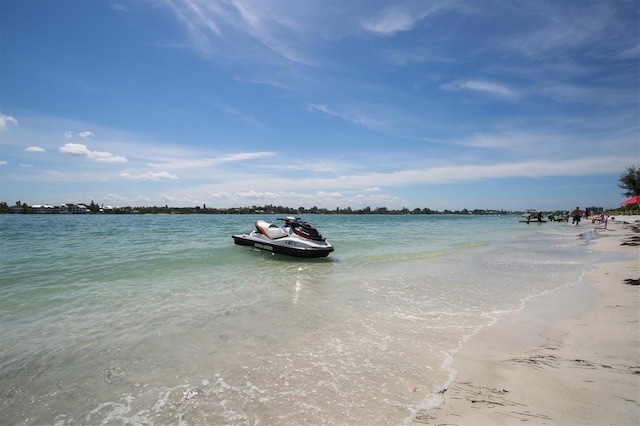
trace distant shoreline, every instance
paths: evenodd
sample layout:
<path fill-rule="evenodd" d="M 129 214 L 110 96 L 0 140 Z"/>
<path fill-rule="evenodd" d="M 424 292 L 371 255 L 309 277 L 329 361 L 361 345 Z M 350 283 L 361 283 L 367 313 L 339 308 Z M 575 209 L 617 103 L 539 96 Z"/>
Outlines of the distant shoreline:
<path fill-rule="evenodd" d="M 398 215 L 521 215 L 527 211 L 515 211 L 500 209 L 477 209 L 447 210 L 440 211 L 427 208 L 401 209 L 392 209 L 385 207 L 367 207 L 356 209 L 350 207 L 330 209 L 315 207 L 308 208 L 302 207 L 295 208 L 283 206 L 275 206 L 271 205 L 222 208 L 209 208 L 205 205 L 192 207 L 146 206 L 133 207 L 129 206 L 121 207 L 114 207 L 95 204 L 64 204 L 59 206 L 45 205 L 29 205 L 22 203 L 10 206 L 5 202 L 0 202 L 0 214 L 280 214 L 295 215 L 314 214 L 351 214 L 360 215 L 373 214 Z M 540 211 L 544 217 L 553 214 L 568 214 L 568 210 L 556 210 L 552 211 Z M 633 211 L 619 210 L 609 211 L 609 214 L 638 214 Z M 600 207 L 588 207 L 593 214 L 598 214 L 606 210 Z"/>
<path fill-rule="evenodd" d="M 219 209 L 170 208 L 151 208 L 121 209 L 117 211 L 104 211 L 94 212 L 72 213 L 25 211 L 0 211 L 0 214 L 24 214 L 29 215 L 52 214 L 94 215 L 99 214 L 167 214 L 188 215 L 193 214 L 226 215 L 235 214 L 240 215 L 244 214 L 293 215 L 315 214 L 324 215 L 434 215 L 504 215 L 513 216 L 520 215 L 522 212 L 503 212 L 481 211 L 443 211 L 415 212 L 411 211 L 407 212 L 394 210 L 381 211 L 372 209 L 372 211 L 339 209 L 340 211 L 320 209 L 317 211 L 297 211 L 294 209 L 282 212 L 274 211 L 263 211 L 239 208 Z"/>

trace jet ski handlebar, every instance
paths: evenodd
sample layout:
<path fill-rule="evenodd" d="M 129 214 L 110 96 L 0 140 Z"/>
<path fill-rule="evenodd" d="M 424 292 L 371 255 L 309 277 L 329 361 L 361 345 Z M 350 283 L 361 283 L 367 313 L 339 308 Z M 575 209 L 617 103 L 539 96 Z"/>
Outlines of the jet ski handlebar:
<path fill-rule="evenodd" d="M 318 230 L 306 221 L 303 221 L 296 217 L 288 217 L 284 218 L 279 218 L 277 219 L 285 221 L 285 226 L 289 226 L 293 231 L 297 235 L 308 239 L 320 241 L 325 241 L 324 237 L 320 234 Z"/>
<path fill-rule="evenodd" d="M 277 220 L 288 221 L 296 221 L 302 219 L 299 217 L 288 216 L 290 217 L 281 218 L 277 218 Z"/>

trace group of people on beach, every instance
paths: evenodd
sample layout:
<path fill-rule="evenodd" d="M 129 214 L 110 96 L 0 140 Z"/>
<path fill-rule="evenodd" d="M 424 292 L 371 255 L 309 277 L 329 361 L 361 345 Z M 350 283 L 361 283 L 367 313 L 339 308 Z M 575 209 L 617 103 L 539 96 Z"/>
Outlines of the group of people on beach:
<path fill-rule="evenodd" d="M 572 226 L 579 226 L 580 221 L 583 215 L 579 207 L 577 207 L 569 214 L 572 218 Z M 592 223 L 601 223 L 605 218 L 605 214 L 601 212 L 601 214 L 592 218 Z M 584 215 L 585 219 L 589 219 L 591 211 L 589 209 L 585 209 Z"/>
<path fill-rule="evenodd" d="M 591 210 L 586 208 L 584 211 L 579 208 L 581 207 L 576 207 L 574 210 L 568 213 L 561 213 L 557 212 L 554 214 L 550 214 L 548 217 L 549 221 L 564 222 L 568 223 L 570 217 L 572 221 L 571 224 L 573 226 L 579 226 L 580 221 L 583 217 L 586 219 L 592 218 L 592 223 L 600 223 L 605 219 L 605 214 L 603 213 L 594 217 Z M 540 221 L 540 216 L 537 220 Z"/>

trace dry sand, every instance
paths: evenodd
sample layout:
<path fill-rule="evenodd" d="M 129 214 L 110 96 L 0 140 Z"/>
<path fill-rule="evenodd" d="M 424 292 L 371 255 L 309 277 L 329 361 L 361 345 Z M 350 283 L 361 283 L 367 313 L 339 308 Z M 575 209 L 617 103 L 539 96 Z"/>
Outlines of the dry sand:
<path fill-rule="evenodd" d="M 529 301 L 521 312 L 503 316 L 495 325 L 482 330 L 468 342 L 456 356 L 454 366 L 458 373 L 456 380 L 444 392 L 444 402 L 440 407 L 419 412 L 413 425 L 500 425 L 525 424 L 566 425 L 640 425 L 640 284 L 640 233 L 632 225 L 610 220 L 607 230 L 597 231 L 600 236 L 590 247 L 595 250 L 623 253 L 626 260 L 602 264 L 599 269 L 589 272 L 581 284 L 561 289 Z M 625 221 L 631 223 L 637 218 L 621 217 Z M 585 223 L 580 226 L 592 231 L 591 225 Z"/>

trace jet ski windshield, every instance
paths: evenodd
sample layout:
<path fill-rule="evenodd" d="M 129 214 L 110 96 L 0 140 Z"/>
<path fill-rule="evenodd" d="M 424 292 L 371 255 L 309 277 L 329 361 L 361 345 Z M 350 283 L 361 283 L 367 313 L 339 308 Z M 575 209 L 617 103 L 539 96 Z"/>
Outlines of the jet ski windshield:
<path fill-rule="evenodd" d="M 320 233 L 317 229 L 307 222 L 294 217 L 288 217 L 284 218 L 279 218 L 277 219 L 285 221 L 285 226 L 290 227 L 295 234 L 301 237 L 316 241 L 325 241 L 325 239 Z"/>

